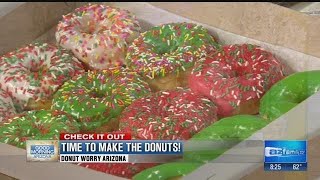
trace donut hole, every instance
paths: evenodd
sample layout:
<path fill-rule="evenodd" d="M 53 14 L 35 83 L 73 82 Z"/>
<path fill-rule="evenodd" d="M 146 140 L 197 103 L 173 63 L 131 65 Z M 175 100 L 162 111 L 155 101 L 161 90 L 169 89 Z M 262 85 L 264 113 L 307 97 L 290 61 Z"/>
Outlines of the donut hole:
<path fill-rule="evenodd" d="M 30 66 L 28 70 L 32 73 L 45 72 L 48 68 L 48 66 L 44 64 L 40 63 L 41 64 L 36 64 L 32 66 Z"/>
<path fill-rule="evenodd" d="M 91 97 L 101 99 L 101 98 L 105 98 L 107 96 L 103 93 L 98 91 L 91 91 L 90 94 Z"/>
<path fill-rule="evenodd" d="M 48 67 L 46 66 L 31 66 L 29 69 L 29 73 L 31 76 L 33 80 L 32 83 L 32 85 L 36 86 L 40 86 L 43 79 L 47 74 Z"/>
<path fill-rule="evenodd" d="M 163 40 L 156 42 L 148 42 L 147 44 L 148 48 L 153 49 L 151 50 L 159 55 L 162 55 L 171 54 L 176 51 L 177 51 L 179 47 L 175 41 L 166 39 L 163 39 Z M 170 45 L 166 44 L 168 43 L 172 44 Z"/>
<path fill-rule="evenodd" d="M 184 44 L 180 37 L 178 37 L 172 38 L 172 34 L 166 34 L 162 33 L 162 35 L 159 30 L 151 30 L 153 31 L 148 31 L 145 37 L 148 37 L 146 41 L 145 42 L 148 48 L 152 50 L 152 52 L 154 52 L 159 55 L 171 54 L 179 49 L 180 48 L 178 47 L 183 48 Z"/>
<path fill-rule="evenodd" d="M 107 26 L 100 25 L 100 24 L 95 21 L 92 20 L 87 18 L 83 18 L 83 19 L 80 24 L 76 27 L 79 31 L 80 32 L 88 34 L 99 34 L 104 32 L 102 31 L 105 31 Z"/>
<path fill-rule="evenodd" d="M 80 31 L 80 32 L 88 34 L 95 34 L 96 33 L 95 30 L 96 32 L 96 27 L 92 25 L 90 26 L 81 26 L 79 27 Z"/>
<path fill-rule="evenodd" d="M 49 133 L 50 129 L 51 128 L 44 126 L 46 125 L 37 125 L 37 127 L 36 127 L 38 130 L 40 134 L 45 135 Z"/>
<path fill-rule="evenodd" d="M 146 32 L 145 36 L 145 42 L 150 49 L 154 52 L 160 55 L 172 54 L 184 52 L 188 49 L 197 49 L 194 47 L 200 47 L 203 42 L 204 44 L 204 39 L 201 33 L 199 34 L 192 32 L 193 28 L 199 31 L 203 32 L 192 24 L 187 24 L 182 26 L 178 24 L 168 24 L 161 26 L 161 28 L 154 28 Z"/>
<path fill-rule="evenodd" d="M 158 51 L 158 54 L 161 55 L 170 54 L 174 52 L 178 49 L 178 46 L 169 46 L 169 48 L 165 49 L 167 48 L 156 47 L 157 50 L 154 51 Z"/>
<path fill-rule="evenodd" d="M 30 67 L 29 71 L 34 73 L 35 72 L 39 72 L 41 69 L 41 67 L 37 66 L 33 66 L 31 67 Z"/>

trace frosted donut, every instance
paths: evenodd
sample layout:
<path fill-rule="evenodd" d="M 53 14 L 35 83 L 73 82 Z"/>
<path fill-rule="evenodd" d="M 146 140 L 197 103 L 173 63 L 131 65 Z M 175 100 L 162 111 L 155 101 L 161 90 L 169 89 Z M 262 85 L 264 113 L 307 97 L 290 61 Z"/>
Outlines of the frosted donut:
<path fill-rule="evenodd" d="M 191 23 L 170 23 L 154 27 L 143 33 L 136 39 L 133 42 L 128 48 L 126 60 L 128 67 L 133 69 L 143 76 L 150 85 L 152 89 L 156 91 L 163 90 L 168 90 L 186 86 L 188 77 L 195 62 L 206 55 L 209 49 L 220 47 L 215 40 L 215 38 L 209 34 L 207 29 L 202 26 Z"/>
<path fill-rule="evenodd" d="M 48 140 L 52 139 L 58 141 L 60 133 L 75 133 L 79 132 L 79 124 L 69 115 L 62 112 L 54 111 L 40 110 L 38 111 L 28 111 L 24 113 L 8 119 L 0 123 L 0 142 L 13 145 L 17 147 L 24 148 L 26 147 L 26 140 Z"/>
<path fill-rule="evenodd" d="M 116 129 L 118 125 L 114 120 L 119 116 L 124 109 L 137 99 L 151 92 L 147 83 L 141 80 L 141 77 L 136 73 L 123 68 L 114 68 L 101 71 L 90 71 L 67 82 L 55 93 L 52 105 L 52 109 L 66 112 L 66 113 L 70 114 L 79 121 L 82 131 L 94 131 L 98 129 L 101 131 L 112 131 Z"/>
<path fill-rule="evenodd" d="M 270 87 L 284 77 L 284 66 L 270 53 L 257 46 L 249 44 L 243 44 L 241 45 L 228 45 L 223 47 L 221 51 L 213 53 L 204 59 L 197 62 L 189 78 L 189 82 L 190 88 L 194 91 L 204 95 L 217 104 L 218 108 L 218 116 L 223 117 L 239 114 L 256 114 L 259 110 L 259 100 Z"/>
<path fill-rule="evenodd" d="M 200 95 L 192 93 L 190 89 L 177 88 L 176 90 L 161 91 L 149 95 L 134 101 L 131 105 L 126 108 L 119 119 L 119 129 L 124 132 L 130 132 L 135 139 L 144 139 L 157 140 L 161 139 L 170 140 L 187 140 L 202 129 L 217 121 L 217 108 L 210 100 Z"/>
<path fill-rule="evenodd" d="M 315 70 L 311 71 L 298 72 L 290 75 L 277 83 L 262 97 L 261 102 L 259 113 L 263 118 L 270 120 L 274 120 L 276 119 L 290 110 L 309 97 L 316 93 L 320 91 L 320 70 Z"/>
<path fill-rule="evenodd" d="M 67 51 L 48 44 L 34 43 L 0 57 L 0 87 L 8 93 L 12 98 L 13 102 L 26 110 L 37 109 L 49 109 L 51 105 L 51 96 L 64 82 L 74 76 L 84 72 L 83 68 L 80 62 Z"/>
<path fill-rule="evenodd" d="M 16 110 L 13 103 L 11 98 L 8 93 L 7 94 L 4 90 L 0 89 L 0 122 L 15 114 L 16 114 Z"/>
<path fill-rule="evenodd" d="M 128 11 L 103 5 L 89 5 L 91 4 L 78 8 L 72 13 L 65 15 L 58 25 L 56 32 L 56 40 L 64 48 L 72 50 L 76 57 L 84 62 L 92 69 L 105 69 L 117 66 L 123 66 L 127 47 L 127 43 L 132 41 L 138 34 L 140 30 L 139 24 L 134 15 Z"/>
<path fill-rule="evenodd" d="M 155 179 L 160 180 L 160 179 L 167 180 L 173 180 L 183 179 L 183 177 L 191 173 L 202 165 L 206 163 L 215 159 L 238 142 L 238 139 L 243 140 L 250 136 L 254 132 L 260 129 L 269 123 L 263 119 L 256 116 L 246 115 L 238 115 L 219 120 L 219 121 L 209 126 L 193 136 L 191 139 L 193 141 L 215 141 L 224 140 L 227 142 L 224 147 L 217 148 L 204 150 L 200 151 L 186 151 L 184 154 L 184 158 L 182 162 L 176 162 L 168 163 L 156 166 L 145 170 L 135 175 L 132 179 L 135 180 L 151 180 Z"/>
<path fill-rule="evenodd" d="M 154 163 L 79 163 L 78 165 L 86 168 L 98 171 L 116 176 L 122 177 L 127 179 L 131 179 L 134 175 L 148 168 L 150 168 L 158 164 Z"/>

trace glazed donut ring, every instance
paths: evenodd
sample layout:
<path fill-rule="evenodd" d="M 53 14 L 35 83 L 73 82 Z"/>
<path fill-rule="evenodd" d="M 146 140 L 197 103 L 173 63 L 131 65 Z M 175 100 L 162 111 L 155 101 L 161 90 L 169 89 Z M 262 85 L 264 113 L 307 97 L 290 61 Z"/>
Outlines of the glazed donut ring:
<path fill-rule="evenodd" d="M 202 60 L 197 62 L 189 79 L 189 85 L 192 90 L 196 92 L 204 95 L 212 100 L 218 107 L 218 115 L 220 118 L 238 114 L 257 114 L 259 110 L 259 103 L 260 99 L 269 88 L 278 81 L 284 78 L 284 66 L 270 53 L 257 46 L 249 44 L 243 44 L 241 45 L 228 45 L 223 47 L 221 51 L 214 52 Z"/>
<path fill-rule="evenodd" d="M 92 69 L 105 69 L 116 66 L 123 66 L 128 42 L 129 44 L 138 34 L 140 30 L 139 24 L 134 15 L 129 12 L 129 11 L 98 4 L 93 5 L 89 5 L 78 8 L 74 12 L 64 16 L 57 26 L 56 37 L 57 42 L 64 48 L 72 50 L 76 57 L 88 65 Z"/>
<path fill-rule="evenodd" d="M 51 97 L 64 82 L 74 76 L 83 73 L 84 71 L 83 67 L 80 62 L 67 51 L 46 43 L 33 43 L 35 44 L 30 44 L 24 47 L 0 57 L 0 87 L 8 93 L 12 98 L 13 102 L 26 110 L 39 109 L 49 109 L 51 105 Z"/>
<path fill-rule="evenodd" d="M 187 77 L 190 73 L 195 62 L 206 55 L 209 49 L 220 47 L 216 42 L 216 40 L 209 34 L 207 29 L 202 26 L 190 23 L 171 23 L 154 27 L 143 33 L 129 46 L 126 61 L 128 67 L 136 71 L 147 80 L 151 87 L 154 91 L 175 89 L 177 87 L 183 87 L 187 85 Z"/>

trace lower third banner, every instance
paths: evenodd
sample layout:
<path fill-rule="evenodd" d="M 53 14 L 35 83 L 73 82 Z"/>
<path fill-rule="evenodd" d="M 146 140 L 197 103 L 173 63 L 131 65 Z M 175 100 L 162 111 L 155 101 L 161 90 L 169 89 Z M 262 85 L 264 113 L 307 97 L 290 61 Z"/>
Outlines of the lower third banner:
<path fill-rule="evenodd" d="M 182 158 L 183 152 L 183 145 L 182 141 L 168 141 L 158 140 L 148 141 L 126 140 L 119 141 L 109 140 L 93 140 L 89 141 L 77 140 L 72 141 L 68 140 L 63 140 L 59 142 L 50 140 L 36 141 L 29 140 L 27 143 L 27 156 L 28 161 L 55 161 L 75 163 L 91 162 L 100 163 L 115 163 L 138 162 L 168 162 L 169 160 Z"/>

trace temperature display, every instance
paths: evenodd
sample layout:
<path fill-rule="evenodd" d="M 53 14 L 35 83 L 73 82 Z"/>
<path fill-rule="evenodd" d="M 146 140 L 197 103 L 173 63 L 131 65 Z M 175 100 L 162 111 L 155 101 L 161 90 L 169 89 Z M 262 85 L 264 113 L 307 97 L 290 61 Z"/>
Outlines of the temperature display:
<path fill-rule="evenodd" d="M 264 156 L 265 160 L 264 163 L 264 167 L 265 171 L 306 171 L 307 169 L 307 148 L 306 141 L 278 141 L 273 140 L 271 141 L 265 141 L 265 147 Z"/>

